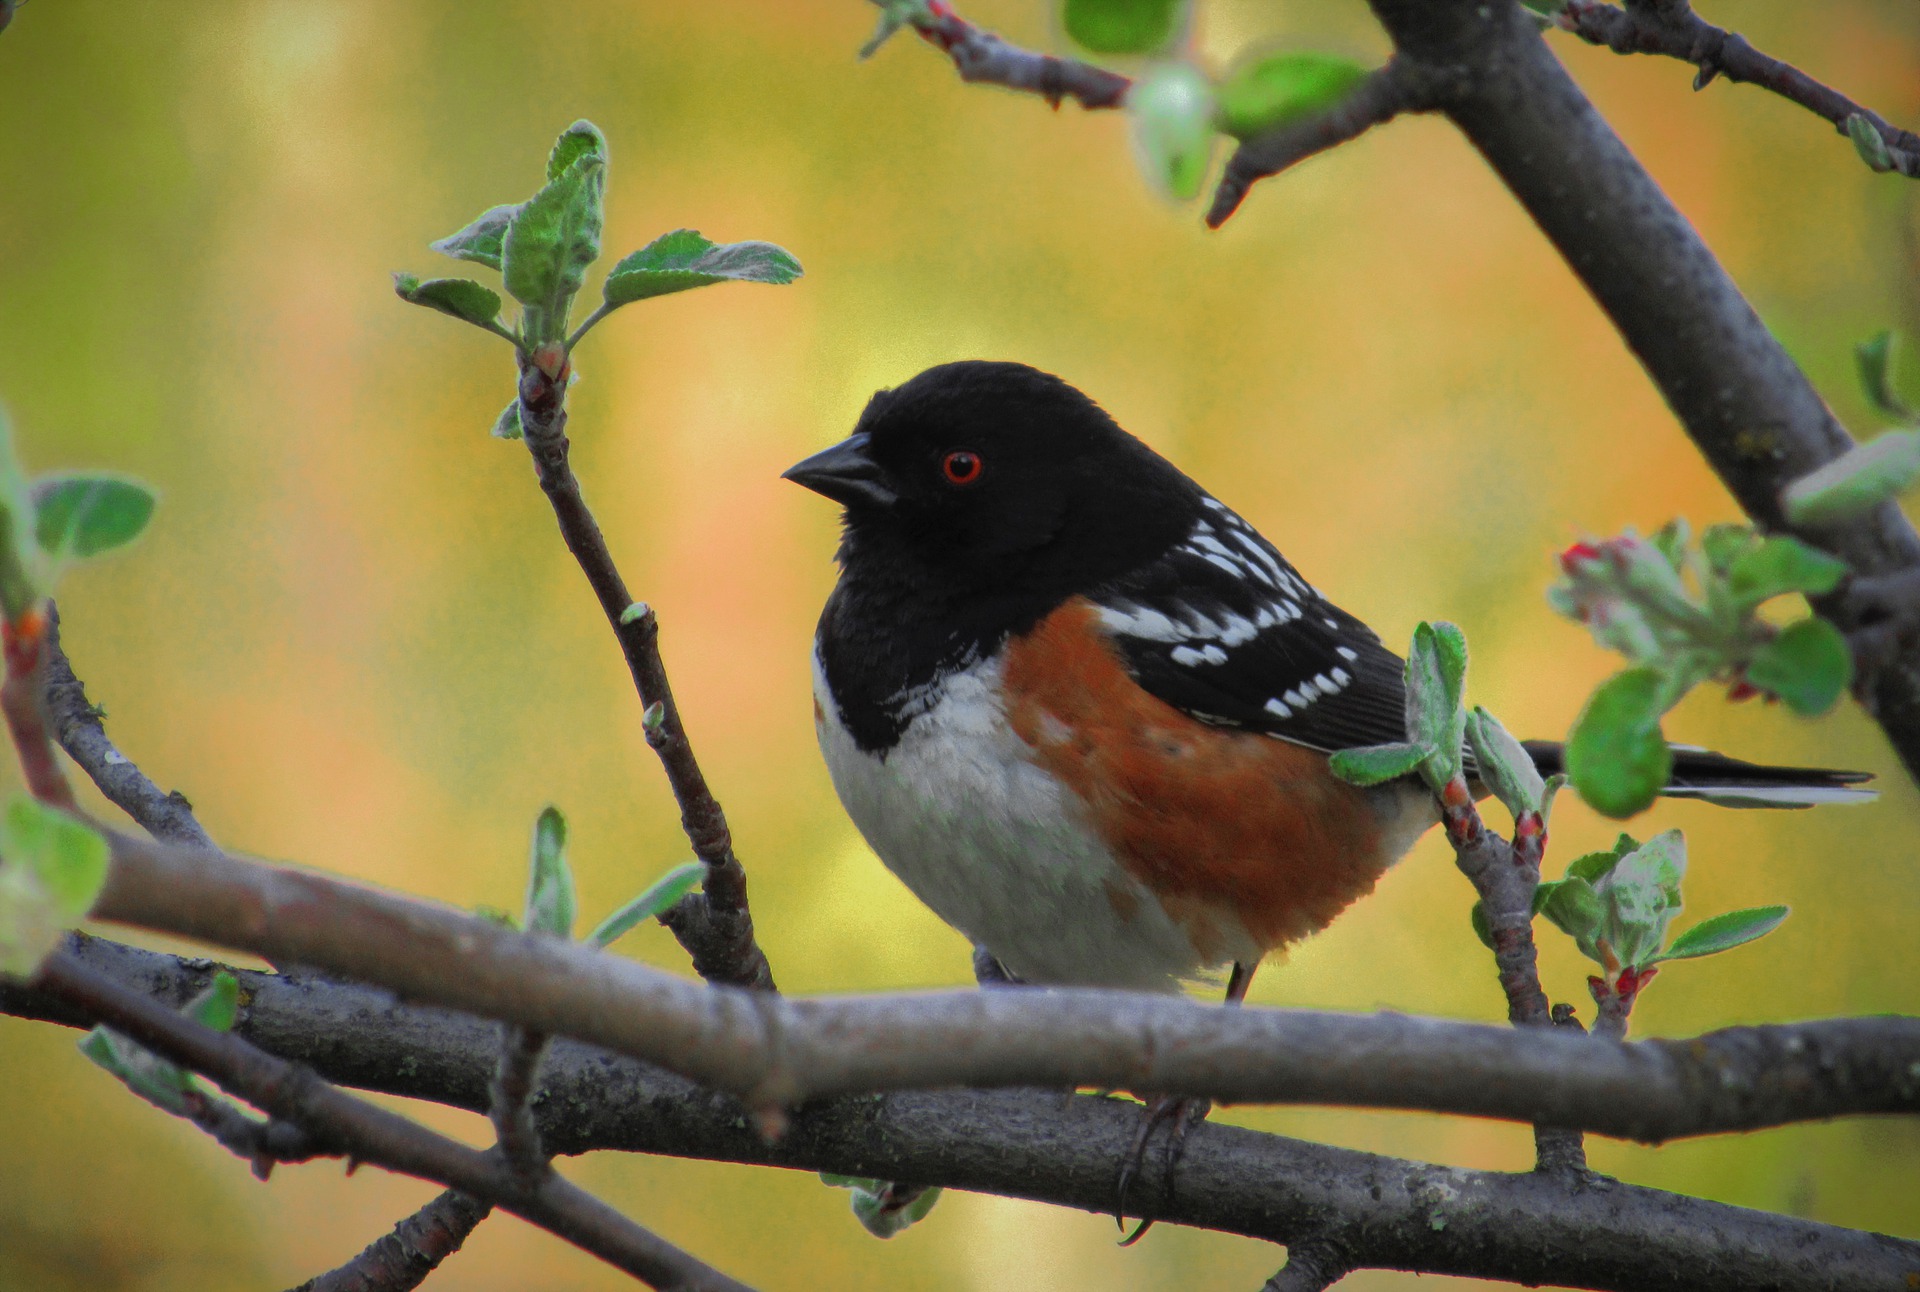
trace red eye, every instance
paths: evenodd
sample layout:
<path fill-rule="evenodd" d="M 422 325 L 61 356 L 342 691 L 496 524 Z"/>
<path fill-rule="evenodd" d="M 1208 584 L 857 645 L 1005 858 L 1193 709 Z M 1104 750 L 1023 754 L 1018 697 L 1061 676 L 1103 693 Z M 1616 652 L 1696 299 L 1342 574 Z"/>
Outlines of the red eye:
<path fill-rule="evenodd" d="M 954 450 L 942 457 L 941 466 L 945 478 L 952 484 L 958 486 L 970 485 L 980 478 L 984 465 L 979 455 L 966 450 Z"/>

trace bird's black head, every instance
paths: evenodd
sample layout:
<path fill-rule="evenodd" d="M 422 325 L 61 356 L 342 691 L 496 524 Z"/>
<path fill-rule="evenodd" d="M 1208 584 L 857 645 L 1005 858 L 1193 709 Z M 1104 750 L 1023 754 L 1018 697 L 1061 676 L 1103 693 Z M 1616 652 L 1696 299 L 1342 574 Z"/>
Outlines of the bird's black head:
<path fill-rule="evenodd" d="M 1083 591 L 1160 554 L 1188 531 L 1200 509 L 1201 490 L 1174 467 L 1119 427 L 1094 401 L 1057 377 L 1017 363 L 972 361 L 940 365 L 872 398 L 848 439 L 792 467 L 784 476 L 845 505 L 846 536 L 840 557 L 847 566 L 874 561 L 906 565 L 951 586 L 986 584 L 1027 593 Z"/>

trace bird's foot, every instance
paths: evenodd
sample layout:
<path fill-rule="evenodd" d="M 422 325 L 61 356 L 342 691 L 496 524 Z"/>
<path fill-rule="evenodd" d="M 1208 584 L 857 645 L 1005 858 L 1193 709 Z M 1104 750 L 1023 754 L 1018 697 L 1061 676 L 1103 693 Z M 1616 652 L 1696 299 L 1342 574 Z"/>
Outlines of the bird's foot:
<path fill-rule="evenodd" d="M 1163 1157 L 1163 1173 L 1160 1199 L 1163 1203 L 1171 1198 L 1175 1173 L 1191 1125 L 1206 1118 L 1211 1108 L 1211 1100 L 1156 1095 L 1143 1108 L 1140 1126 L 1129 1151 L 1122 1163 L 1118 1177 L 1115 1213 L 1116 1223 L 1124 1230 L 1126 1205 L 1131 1186 L 1144 1168 L 1146 1153 L 1154 1130 L 1163 1123 L 1170 1125 Z M 1154 1223 L 1144 1218 L 1119 1244 L 1124 1247 L 1136 1243 Z"/>

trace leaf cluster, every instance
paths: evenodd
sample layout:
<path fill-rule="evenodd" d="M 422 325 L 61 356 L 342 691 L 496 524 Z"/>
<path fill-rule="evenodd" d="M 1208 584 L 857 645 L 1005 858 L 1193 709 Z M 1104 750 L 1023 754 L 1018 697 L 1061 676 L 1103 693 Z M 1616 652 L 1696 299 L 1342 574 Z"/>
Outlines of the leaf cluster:
<path fill-rule="evenodd" d="M 821 1172 L 820 1179 L 828 1185 L 850 1189 L 852 1211 L 865 1229 L 874 1236 L 885 1240 L 925 1218 L 939 1199 L 943 1189 L 937 1187 L 917 1188 L 883 1180 Z"/>
<path fill-rule="evenodd" d="M 1587 626 L 1599 643 L 1623 654 L 1632 666 L 1608 680 L 1590 697 L 1569 738 L 1566 767 L 1581 798 L 1606 815 L 1625 818 L 1646 808 L 1667 782 L 1673 760 L 1660 721 L 1693 687 L 1711 680 L 1727 682 L 1735 699 L 1762 693 L 1809 717 L 1830 709 L 1852 680 L 1852 656 L 1838 629 L 1812 615 L 1780 628 L 1757 613 L 1766 602 L 1791 593 L 1816 596 L 1832 591 L 1848 571 L 1844 562 L 1786 535 L 1762 535 L 1749 525 L 1712 525 L 1694 542 L 1686 522 L 1676 519 L 1648 540 L 1629 531 L 1618 538 L 1576 544 L 1561 555 L 1563 577 L 1547 591 L 1553 608 Z"/>
<path fill-rule="evenodd" d="M 19 625 L 54 589 L 61 571 L 74 561 L 93 558 L 130 543 L 144 530 L 154 510 L 154 494 L 141 483 L 113 473 L 54 473 L 30 479 L 17 458 L 6 418 L 0 413 L 0 610 L 8 624 Z"/>
<path fill-rule="evenodd" d="M 502 295 L 474 280 L 394 274 L 395 291 L 402 299 L 448 315 L 504 338 L 526 358 L 558 346 L 563 362 L 588 331 L 615 309 L 639 301 L 732 280 L 787 285 L 802 275 L 800 263 L 787 251 L 766 241 L 716 244 L 688 228 L 667 233 L 617 262 L 602 283 L 602 302 L 571 334 L 567 331 L 588 268 L 600 258 L 608 152 L 605 138 L 593 124 L 582 119 L 562 133 L 549 153 L 545 184 L 525 202 L 491 207 L 462 229 L 431 244 L 432 250 L 497 271 L 507 294 L 521 307 L 518 319 L 504 321 Z M 492 432 L 500 438 L 519 438 L 521 422 L 517 400 L 498 417 Z"/>

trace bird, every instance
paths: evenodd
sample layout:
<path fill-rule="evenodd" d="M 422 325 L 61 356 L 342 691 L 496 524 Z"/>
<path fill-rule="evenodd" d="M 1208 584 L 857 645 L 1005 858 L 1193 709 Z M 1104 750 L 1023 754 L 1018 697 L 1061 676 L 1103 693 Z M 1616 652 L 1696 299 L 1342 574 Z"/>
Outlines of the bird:
<path fill-rule="evenodd" d="M 1331 773 L 1333 751 L 1406 740 L 1404 662 L 1362 621 L 1325 598 L 1254 527 L 1062 379 L 1021 363 L 975 360 L 940 364 L 870 398 L 849 437 L 789 468 L 783 476 L 843 507 L 838 576 L 813 638 L 815 732 L 840 803 L 880 860 L 943 920 L 974 942 L 981 980 L 1173 992 L 1228 971 L 1227 1002 L 1238 1003 L 1263 957 L 1327 927 L 1441 819 L 1434 796 L 1415 775 L 1360 789 Z M 1797 806 L 1856 795 L 1860 773 L 1760 766 L 1680 746 L 1668 792 L 1750 806 Z M 1543 774 L 1560 769 L 1560 745 L 1527 743 Z"/>

